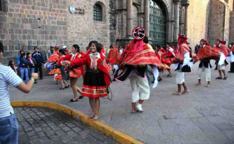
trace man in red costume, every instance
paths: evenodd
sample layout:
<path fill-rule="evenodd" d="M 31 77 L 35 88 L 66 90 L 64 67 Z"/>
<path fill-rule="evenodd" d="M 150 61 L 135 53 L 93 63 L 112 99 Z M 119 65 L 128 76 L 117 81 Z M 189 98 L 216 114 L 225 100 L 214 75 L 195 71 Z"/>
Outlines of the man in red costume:
<path fill-rule="evenodd" d="M 177 51 L 175 55 L 175 62 L 177 74 L 176 77 L 176 82 L 178 86 L 178 90 L 175 94 L 174 92 L 173 95 L 179 95 L 189 93 L 189 91 L 185 83 L 185 81 L 184 76 L 185 72 L 191 72 L 191 61 L 190 63 L 191 57 L 191 51 L 187 43 L 187 37 L 180 35 L 179 35 L 177 47 Z M 181 86 L 185 87 L 184 88 L 184 90 L 181 94 Z"/>
<path fill-rule="evenodd" d="M 214 49 L 218 51 L 219 51 L 220 55 L 218 63 L 219 77 L 215 78 L 217 79 L 221 79 L 226 80 L 227 78 L 225 70 L 226 69 L 226 65 L 228 64 L 226 60 L 226 58 L 229 54 L 229 50 L 230 51 L 228 47 L 224 44 L 227 42 L 220 40 L 222 39 L 216 39 L 216 45 Z M 222 79 L 222 72 L 224 76 Z"/>
<path fill-rule="evenodd" d="M 129 43 L 124 50 L 118 62 L 119 67 L 123 69 L 123 72 L 114 80 L 119 81 L 123 81 L 127 79 L 129 77 L 132 89 L 132 113 L 139 112 L 143 112 L 142 103 L 143 105 L 144 100 L 148 100 L 150 96 L 150 89 L 147 77 L 146 75 L 147 65 L 152 65 L 154 71 L 155 81 L 154 87 L 156 87 L 158 74 L 159 73 L 157 68 L 161 68 L 164 66 L 155 54 L 153 49 L 150 45 L 145 43 L 143 40 L 145 36 L 145 31 L 143 27 L 137 27 L 132 31 L 134 39 L 134 40 Z"/>
<path fill-rule="evenodd" d="M 203 71 L 205 71 L 207 84 L 206 87 L 209 87 L 211 84 L 211 69 L 212 67 L 210 63 L 210 60 L 214 58 L 219 57 L 219 52 L 211 48 L 211 47 L 208 42 L 204 39 L 201 39 L 200 42 L 200 48 L 198 49 L 197 56 L 196 55 L 197 60 L 200 60 L 200 62 L 198 70 L 198 83 L 195 85 L 197 86 L 201 85 L 201 78 Z"/>

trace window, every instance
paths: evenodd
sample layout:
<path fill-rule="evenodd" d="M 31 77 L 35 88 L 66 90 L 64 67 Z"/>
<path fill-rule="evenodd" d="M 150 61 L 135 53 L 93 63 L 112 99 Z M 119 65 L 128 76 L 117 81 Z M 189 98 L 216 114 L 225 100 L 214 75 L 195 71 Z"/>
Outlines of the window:
<path fill-rule="evenodd" d="M 2 6 L 2 0 L 0 0 L 0 11 L 3 11 Z"/>
<path fill-rule="evenodd" d="M 94 9 L 93 11 L 94 13 L 93 12 L 94 21 L 103 21 L 102 7 L 101 5 L 97 4 L 94 5 Z"/>

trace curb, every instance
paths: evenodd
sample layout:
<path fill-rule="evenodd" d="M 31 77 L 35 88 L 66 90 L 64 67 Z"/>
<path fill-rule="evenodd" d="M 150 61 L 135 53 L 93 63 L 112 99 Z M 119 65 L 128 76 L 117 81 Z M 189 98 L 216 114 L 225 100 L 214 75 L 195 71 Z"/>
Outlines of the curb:
<path fill-rule="evenodd" d="M 84 123 L 90 126 L 96 130 L 100 132 L 108 137 L 112 138 L 113 140 L 122 144 L 143 144 L 143 143 L 137 140 L 132 137 L 121 132 L 99 121 L 93 121 L 89 119 L 88 120 L 88 116 L 81 112 L 73 109 L 67 106 L 62 105 L 55 103 L 48 102 L 30 101 L 20 101 L 16 102 L 11 102 L 11 105 L 14 107 L 44 107 L 49 108 L 63 112 Z"/>

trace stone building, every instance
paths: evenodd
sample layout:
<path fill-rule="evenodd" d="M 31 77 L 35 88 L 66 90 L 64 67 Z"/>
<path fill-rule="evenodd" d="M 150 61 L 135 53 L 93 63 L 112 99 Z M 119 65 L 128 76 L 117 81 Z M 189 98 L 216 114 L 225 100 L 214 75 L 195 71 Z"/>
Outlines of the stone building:
<path fill-rule="evenodd" d="M 4 59 L 1 60 L 1 63 L 6 63 L 17 56 L 19 50 L 23 49 L 27 51 L 32 51 L 35 46 L 38 46 L 42 51 L 46 51 L 50 45 L 66 45 L 70 47 L 75 43 L 79 44 L 84 51 L 90 40 L 96 40 L 101 42 L 107 49 L 112 42 L 116 42 L 119 45 L 126 45 L 132 39 L 131 32 L 134 27 L 139 25 L 145 27 L 148 36 L 152 44 L 160 44 L 164 46 L 166 42 L 176 44 L 178 33 L 180 33 L 188 36 L 191 43 L 191 47 L 195 46 L 201 38 L 206 38 L 212 44 L 214 44 L 215 39 L 219 37 L 229 42 L 234 42 L 234 26 L 233 0 L 0 0 L 0 37 L 5 46 Z"/>

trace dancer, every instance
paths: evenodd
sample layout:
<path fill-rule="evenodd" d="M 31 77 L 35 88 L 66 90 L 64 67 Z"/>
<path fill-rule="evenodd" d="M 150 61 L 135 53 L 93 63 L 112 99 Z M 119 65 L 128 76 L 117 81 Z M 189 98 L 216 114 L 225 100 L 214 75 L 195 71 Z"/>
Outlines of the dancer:
<path fill-rule="evenodd" d="M 162 57 L 162 63 L 166 64 L 166 66 L 167 64 L 169 68 L 175 59 L 174 49 L 172 48 L 171 44 L 167 43 L 166 46 L 166 50 L 164 54 L 163 52 L 161 59 Z M 171 70 L 172 69 L 168 69 L 169 75 L 168 73 L 167 77 L 172 77 Z"/>
<path fill-rule="evenodd" d="M 123 81 L 127 79 L 129 77 L 132 89 L 132 113 L 140 112 L 144 112 L 143 111 L 142 105 L 144 101 L 149 99 L 150 95 L 150 89 L 147 77 L 146 78 L 147 65 L 152 65 L 154 72 L 155 80 L 154 87 L 158 86 L 157 85 L 157 77 L 159 72 L 158 71 L 157 67 L 160 68 L 164 65 L 161 62 L 155 54 L 153 48 L 148 44 L 144 43 L 145 31 L 143 27 L 142 27 L 137 26 L 132 32 L 133 34 L 134 40 L 129 43 L 124 50 L 118 62 L 119 67 L 123 69 L 123 72 L 114 80 L 119 81 Z"/>
<path fill-rule="evenodd" d="M 65 55 L 64 49 L 60 49 L 59 51 L 60 59 L 57 63 L 56 67 L 59 69 L 57 74 L 58 74 L 55 78 L 56 80 L 60 80 L 61 82 L 62 88 L 61 86 L 60 90 L 64 90 L 65 88 L 69 88 L 69 85 L 66 80 L 67 78 L 64 66 L 59 65 L 59 61 L 63 58 L 64 58 L 66 54 Z"/>
<path fill-rule="evenodd" d="M 214 49 L 219 51 L 220 55 L 217 65 L 218 65 L 219 75 L 219 77 L 215 78 L 220 80 L 221 79 L 226 80 L 227 78 L 226 71 L 225 73 L 226 65 L 228 65 L 227 60 L 226 62 L 226 58 L 229 54 L 230 49 L 224 44 L 227 42 L 220 40 L 222 39 L 216 39 L 216 45 Z M 223 78 L 222 76 L 222 72 L 224 76 Z"/>
<path fill-rule="evenodd" d="M 230 69 L 229 73 L 234 73 L 234 43 L 231 44 L 230 57 L 230 63 L 231 61 Z"/>
<path fill-rule="evenodd" d="M 190 63 L 191 57 L 191 52 L 189 47 L 187 43 L 187 37 L 183 36 L 179 34 L 178 42 L 177 47 L 177 51 L 175 57 L 175 65 L 177 73 L 176 78 L 176 82 L 178 86 L 178 91 L 172 94 L 175 95 L 179 95 L 189 93 L 189 89 L 187 87 L 185 83 L 185 79 L 184 76 L 185 72 L 191 72 L 191 61 Z M 184 90 L 181 94 L 181 86 L 183 86 Z"/>
<path fill-rule="evenodd" d="M 70 69 L 70 74 L 69 72 L 70 78 L 70 84 L 73 91 L 74 97 L 74 98 L 69 101 L 72 102 L 77 102 L 78 100 L 77 93 L 77 91 L 80 95 L 82 92 L 79 87 L 76 86 L 78 79 L 81 75 L 82 74 L 81 69 L 82 68 L 72 67 Z M 72 48 L 72 53 L 60 59 L 60 62 L 59 60 L 58 65 L 61 65 L 61 62 L 67 60 L 72 60 L 81 58 L 81 57 L 85 55 L 81 53 L 80 54 L 80 49 L 79 45 L 75 44 L 74 44 Z"/>
<path fill-rule="evenodd" d="M 196 86 L 200 86 L 201 84 L 201 77 L 203 72 L 205 71 L 206 76 L 206 80 L 207 84 L 206 87 L 209 87 L 211 84 L 211 69 L 212 67 L 210 63 L 210 60 L 213 58 L 219 57 L 219 52 L 214 50 L 215 49 L 212 49 L 208 42 L 205 39 L 201 39 L 200 41 L 200 45 L 198 50 L 197 53 L 197 57 L 196 55 L 197 60 L 200 60 L 200 62 L 198 70 L 198 84 L 197 82 Z"/>
<path fill-rule="evenodd" d="M 75 66 L 79 66 L 86 65 L 87 69 L 85 74 L 84 79 L 82 91 L 82 96 L 89 97 L 89 102 L 92 109 L 92 114 L 88 117 L 93 120 L 97 120 L 99 118 L 100 102 L 100 97 L 104 97 L 108 95 L 108 85 L 109 87 L 111 81 L 110 77 L 109 72 L 103 64 L 104 60 L 105 62 L 105 57 L 101 54 L 100 54 L 102 47 L 97 41 L 91 41 L 89 44 L 90 50 L 85 57 L 68 61 L 64 61 L 60 64 L 65 65 L 69 65 L 73 67 Z"/>
<path fill-rule="evenodd" d="M 117 48 L 116 48 L 114 44 L 113 43 L 110 47 L 110 50 L 108 56 L 108 60 L 111 65 L 112 65 L 112 69 L 113 75 L 115 75 L 117 71 L 117 66 L 116 68 L 117 65 L 116 64 L 119 58 L 119 52 Z"/>

